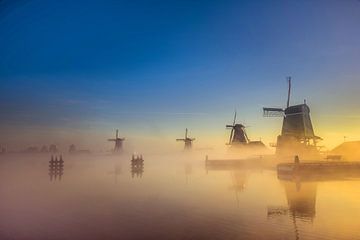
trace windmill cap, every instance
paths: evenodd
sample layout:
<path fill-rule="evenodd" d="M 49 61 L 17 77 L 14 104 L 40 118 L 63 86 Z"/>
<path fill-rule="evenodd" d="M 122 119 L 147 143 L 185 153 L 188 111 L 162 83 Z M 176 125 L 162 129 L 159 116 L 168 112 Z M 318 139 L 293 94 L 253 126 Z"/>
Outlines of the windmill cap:
<path fill-rule="evenodd" d="M 297 105 L 291 106 L 285 109 L 285 114 L 290 114 L 303 113 L 307 112 L 305 113 L 310 113 L 310 109 L 307 104 L 299 104 L 301 105 Z"/>

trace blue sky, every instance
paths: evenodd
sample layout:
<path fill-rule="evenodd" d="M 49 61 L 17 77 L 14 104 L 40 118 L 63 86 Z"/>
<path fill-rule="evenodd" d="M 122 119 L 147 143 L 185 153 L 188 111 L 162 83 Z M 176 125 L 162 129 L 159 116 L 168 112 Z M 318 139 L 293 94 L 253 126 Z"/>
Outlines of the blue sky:
<path fill-rule="evenodd" d="M 314 122 L 320 126 L 319 131 L 323 134 L 336 124 L 335 136 L 360 131 L 355 125 L 360 112 L 358 91 L 360 87 L 360 2 L 356 0 L 346 0 L 208 1 L 15 1 L 5 0 L 0 2 L 0 105 L 2 109 L 1 130 L 7 138 L 18 132 L 41 128 L 44 133 L 60 129 L 64 131 L 102 132 L 108 134 L 118 127 L 127 135 L 151 135 L 155 133 L 170 136 L 181 133 L 185 127 L 191 128 L 198 135 L 205 134 L 226 136 L 224 125 L 231 120 L 234 109 L 238 111 L 240 120 L 251 126 L 250 133 L 256 138 L 275 139 L 281 124 L 279 119 L 262 119 L 261 106 L 284 106 L 286 97 L 286 76 L 292 75 L 294 84 L 293 103 L 300 103 L 306 97 L 314 113 Z M 338 118 L 342 115 L 346 115 L 346 120 Z"/>

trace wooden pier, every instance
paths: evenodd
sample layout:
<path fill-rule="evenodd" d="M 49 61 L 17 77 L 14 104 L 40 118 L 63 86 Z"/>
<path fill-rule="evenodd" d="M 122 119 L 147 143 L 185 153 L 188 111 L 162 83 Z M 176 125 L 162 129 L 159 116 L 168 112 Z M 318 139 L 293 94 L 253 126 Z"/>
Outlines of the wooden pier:
<path fill-rule="evenodd" d="M 331 180 L 351 178 L 360 178 L 360 162 L 333 161 L 299 162 L 295 162 L 293 163 L 281 163 L 277 165 L 277 170 L 278 178 L 284 180 L 293 180 L 294 178 L 306 180 Z"/>
<path fill-rule="evenodd" d="M 264 160 L 262 157 L 243 159 L 214 159 L 210 160 L 207 155 L 205 161 L 205 165 L 207 169 L 225 170 L 229 169 L 240 168 L 263 167 L 264 165 Z"/>
<path fill-rule="evenodd" d="M 335 161 L 337 162 L 331 161 L 320 161 L 319 162 L 315 162 L 293 163 L 281 163 L 277 165 L 277 171 L 285 173 L 289 172 L 300 171 L 323 171 L 342 170 L 351 170 L 355 169 L 360 170 L 360 162 L 353 162 Z"/>

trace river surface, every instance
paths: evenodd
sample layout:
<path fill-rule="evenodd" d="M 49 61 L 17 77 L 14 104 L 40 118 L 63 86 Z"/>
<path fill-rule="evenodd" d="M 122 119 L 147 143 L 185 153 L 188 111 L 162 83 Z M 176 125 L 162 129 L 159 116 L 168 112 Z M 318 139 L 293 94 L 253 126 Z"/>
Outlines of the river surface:
<path fill-rule="evenodd" d="M 144 156 L 145 161 L 143 166 L 131 167 L 129 156 L 64 156 L 64 169 L 49 167 L 50 156 L 40 154 L 35 156 L 8 154 L 0 157 L 0 240 L 11 239 L 37 240 L 46 239 L 173 239 L 360 239 L 360 179 L 325 179 L 300 182 L 284 181 L 278 178 L 276 171 L 261 169 L 205 169 L 204 156 L 183 154 L 171 155 L 154 155 Z"/>

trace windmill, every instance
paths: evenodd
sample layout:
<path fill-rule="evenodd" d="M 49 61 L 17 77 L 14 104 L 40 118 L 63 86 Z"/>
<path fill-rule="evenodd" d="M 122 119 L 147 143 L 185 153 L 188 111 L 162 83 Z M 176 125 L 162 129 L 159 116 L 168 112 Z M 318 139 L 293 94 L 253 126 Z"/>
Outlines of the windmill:
<path fill-rule="evenodd" d="M 231 125 L 226 125 L 227 130 L 228 129 L 231 129 L 231 131 L 228 145 L 237 144 L 248 144 L 250 141 L 247 135 L 245 130 L 245 126 L 241 124 L 237 124 L 236 122 L 236 118 L 237 114 L 235 110 L 235 112 L 233 122 L 233 124 Z"/>
<path fill-rule="evenodd" d="M 249 139 L 245 129 L 246 127 L 242 124 L 236 123 L 237 112 L 235 111 L 234 117 L 232 125 L 226 125 L 226 128 L 231 130 L 229 141 L 229 142 L 226 144 L 236 148 L 241 147 L 242 150 L 246 150 L 244 149 L 250 150 L 249 154 L 250 153 L 255 149 L 261 151 L 258 153 L 266 153 L 267 150 L 266 147 L 262 141 L 252 141 Z"/>
<path fill-rule="evenodd" d="M 176 139 L 176 141 L 184 141 L 185 144 L 184 147 L 185 150 L 188 150 L 192 148 L 192 141 L 196 140 L 194 139 L 196 138 L 189 138 L 188 135 L 188 129 L 186 128 L 185 134 L 185 138 L 183 139 Z"/>
<path fill-rule="evenodd" d="M 115 142 L 115 146 L 114 147 L 113 152 L 120 152 L 122 151 L 123 141 L 126 139 L 124 138 L 119 138 L 118 135 L 118 130 L 116 130 L 116 135 L 115 139 L 108 139 L 108 141 L 112 141 Z"/>
<path fill-rule="evenodd" d="M 309 156 L 314 156 L 318 154 L 319 150 L 317 146 L 317 142 L 322 139 L 315 135 L 314 132 L 310 116 L 310 109 L 306 102 L 302 104 L 290 106 L 291 84 L 291 77 L 287 77 L 288 85 L 288 92 L 286 108 L 263 108 L 263 113 L 264 117 L 283 117 L 283 122 L 281 134 L 277 137 L 276 152 L 278 155 L 287 156 L 285 155 L 292 156 L 296 155 Z"/>

